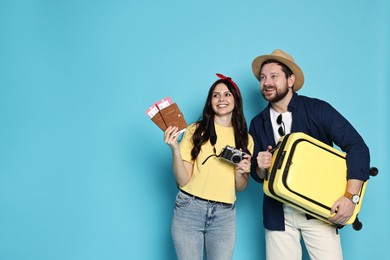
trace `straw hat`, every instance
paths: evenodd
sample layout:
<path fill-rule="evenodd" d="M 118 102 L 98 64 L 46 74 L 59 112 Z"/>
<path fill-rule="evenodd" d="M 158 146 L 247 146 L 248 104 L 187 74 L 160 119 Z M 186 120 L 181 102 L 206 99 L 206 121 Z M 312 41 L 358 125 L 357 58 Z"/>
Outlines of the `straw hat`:
<path fill-rule="evenodd" d="M 304 82 L 304 75 L 301 69 L 295 62 L 293 58 L 287 53 L 279 49 L 275 49 L 270 55 L 265 55 L 259 56 L 254 59 L 252 63 L 252 70 L 256 78 L 260 81 L 259 77 L 260 75 L 260 69 L 263 63 L 267 60 L 273 59 L 278 61 L 284 64 L 291 69 L 291 70 L 295 76 L 294 91 L 297 91 L 303 86 Z"/>

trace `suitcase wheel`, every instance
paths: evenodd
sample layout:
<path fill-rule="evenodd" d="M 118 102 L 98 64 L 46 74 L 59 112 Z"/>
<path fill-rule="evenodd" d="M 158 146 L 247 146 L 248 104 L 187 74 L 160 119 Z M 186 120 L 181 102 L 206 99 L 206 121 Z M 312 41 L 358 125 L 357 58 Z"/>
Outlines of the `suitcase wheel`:
<path fill-rule="evenodd" d="M 375 167 L 371 167 L 369 171 L 371 176 L 376 176 L 378 174 L 379 170 Z"/>
<path fill-rule="evenodd" d="M 338 229 L 341 229 L 345 226 L 343 225 L 336 225 L 337 230 Z"/>
<path fill-rule="evenodd" d="M 357 231 L 361 230 L 363 226 L 362 222 L 359 221 L 358 218 L 356 218 L 352 225 L 353 229 Z"/>

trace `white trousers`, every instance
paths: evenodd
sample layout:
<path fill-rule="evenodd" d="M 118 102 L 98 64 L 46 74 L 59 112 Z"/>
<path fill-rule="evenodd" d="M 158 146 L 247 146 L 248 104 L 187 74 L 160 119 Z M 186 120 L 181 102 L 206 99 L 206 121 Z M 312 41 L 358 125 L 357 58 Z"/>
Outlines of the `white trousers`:
<path fill-rule="evenodd" d="M 316 219 L 311 219 L 307 220 L 305 214 L 300 212 L 284 212 L 285 216 L 285 231 L 275 231 L 265 230 L 266 246 L 266 260 L 301 260 L 302 256 L 301 237 L 302 237 L 311 260 L 343 260 L 340 238 L 339 234 L 337 234 L 335 227 L 320 220 Z"/>

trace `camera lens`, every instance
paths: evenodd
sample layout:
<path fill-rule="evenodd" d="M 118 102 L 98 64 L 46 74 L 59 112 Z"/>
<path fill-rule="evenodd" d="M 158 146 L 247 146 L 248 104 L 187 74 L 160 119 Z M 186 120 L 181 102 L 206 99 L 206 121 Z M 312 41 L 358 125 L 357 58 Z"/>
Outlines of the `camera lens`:
<path fill-rule="evenodd" d="M 233 155 L 231 159 L 232 162 L 235 163 L 239 163 L 242 159 L 240 155 Z"/>

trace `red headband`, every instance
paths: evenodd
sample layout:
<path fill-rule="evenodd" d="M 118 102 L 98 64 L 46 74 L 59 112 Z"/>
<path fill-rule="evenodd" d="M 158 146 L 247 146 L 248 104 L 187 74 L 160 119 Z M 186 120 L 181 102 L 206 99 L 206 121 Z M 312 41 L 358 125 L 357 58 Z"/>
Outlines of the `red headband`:
<path fill-rule="evenodd" d="M 221 78 L 219 79 L 230 81 L 228 82 L 232 83 L 236 90 L 237 94 L 239 94 L 240 93 L 237 85 L 230 77 L 227 77 L 221 74 L 217 73 L 216 72 L 217 77 Z"/>

